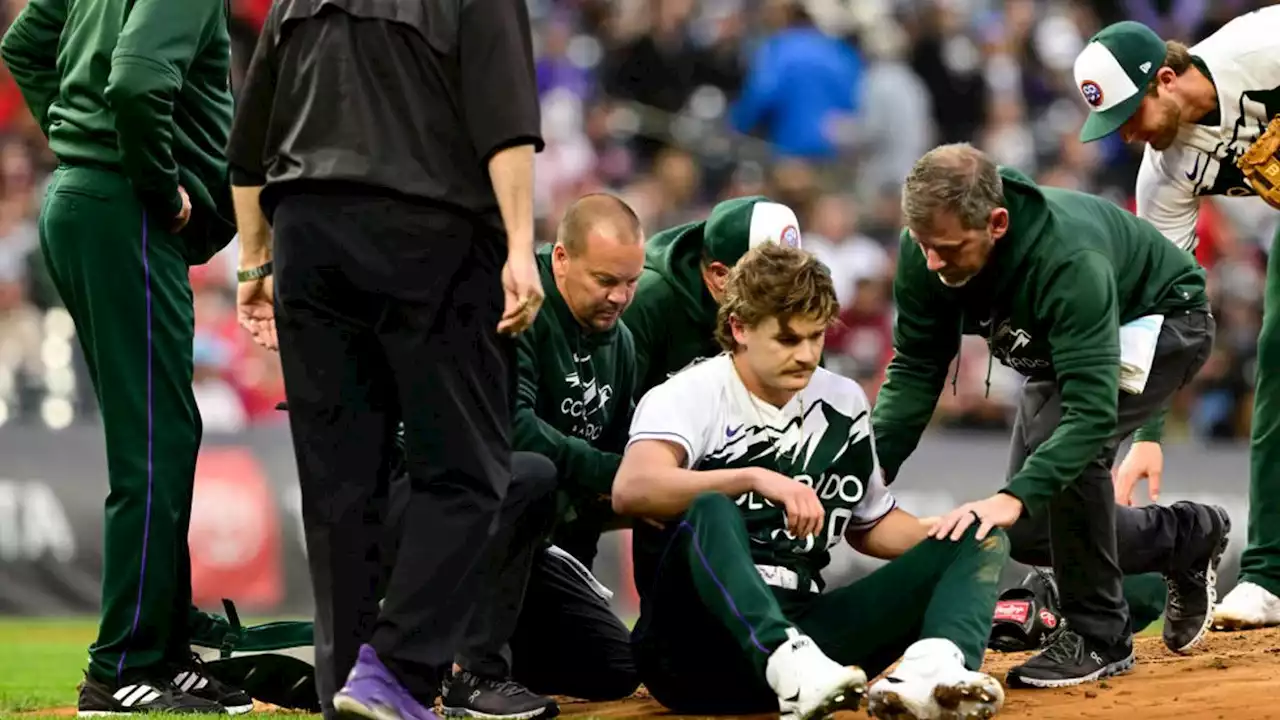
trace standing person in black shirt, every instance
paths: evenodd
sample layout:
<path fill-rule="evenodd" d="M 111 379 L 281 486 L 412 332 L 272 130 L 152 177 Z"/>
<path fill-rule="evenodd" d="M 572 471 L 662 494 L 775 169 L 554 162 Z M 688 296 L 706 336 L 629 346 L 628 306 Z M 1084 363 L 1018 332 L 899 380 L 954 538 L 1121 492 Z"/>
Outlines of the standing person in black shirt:
<path fill-rule="evenodd" d="M 542 146 L 527 8 L 522 0 L 444 0 L 430 4 L 385 0 L 280 0 L 271 8 L 243 88 L 228 150 L 240 234 L 239 319 L 260 344 L 281 350 L 316 610 L 317 687 L 328 719 L 339 712 L 366 717 L 435 718 L 430 708 L 453 657 L 476 589 L 472 577 L 510 483 L 514 348 L 509 336 L 530 327 L 544 296 L 533 254 L 532 157 Z M 380 610 L 376 593 L 379 543 L 395 429 L 404 420 L 405 460 L 411 486 L 399 551 Z"/>

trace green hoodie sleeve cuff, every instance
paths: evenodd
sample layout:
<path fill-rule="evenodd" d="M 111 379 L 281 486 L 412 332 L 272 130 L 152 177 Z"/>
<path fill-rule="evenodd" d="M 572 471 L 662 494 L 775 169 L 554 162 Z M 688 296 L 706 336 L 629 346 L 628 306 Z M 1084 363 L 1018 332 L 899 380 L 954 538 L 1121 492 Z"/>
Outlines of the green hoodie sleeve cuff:
<path fill-rule="evenodd" d="M 1157 443 L 1161 442 L 1165 419 L 1168 413 L 1168 408 L 1154 415 L 1134 433 L 1134 442 L 1153 442 Z"/>
<path fill-rule="evenodd" d="M 1023 517 L 1036 515 L 1043 511 L 1054 494 L 1054 489 L 1046 484 L 1027 477 L 1015 477 L 1000 492 L 1017 498 L 1023 505 Z"/>

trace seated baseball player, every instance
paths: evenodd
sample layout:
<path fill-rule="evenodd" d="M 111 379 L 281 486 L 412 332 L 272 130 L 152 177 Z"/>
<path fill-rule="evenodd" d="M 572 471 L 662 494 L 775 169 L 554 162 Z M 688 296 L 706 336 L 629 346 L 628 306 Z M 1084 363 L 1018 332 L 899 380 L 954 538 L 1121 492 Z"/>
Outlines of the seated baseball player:
<path fill-rule="evenodd" d="M 635 523 L 633 549 L 642 612 L 632 638 L 641 679 L 656 700 L 680 714 L 748 714 L 781 710 L 784 720 L 807 720 L 858 707 L 866 694 L 870 712 L 879 718 L 991 717 L 1004 703 L 999 681 L 979 672 L 1008 544 L 1003 532 L 968 532 L 958 539 L 925 540 L 926 524 L 899 507 L 883 484 L 871 432 L 867 397 L 856 382 L 817 367 L 826 331 L 839 306 L 828 269 L 804 250 L 768 243 L 751 249 L 728 276 L 716 334 L 724 352 L 682 371 L 646 394 L 638 405 L 612 496 L 616 511 L 651 521 Z M 829 550 L 844 538 L 859 552 L 891 562 L 854 584 L 825 593 L 821 572 L 830 560 Z M 867 681 L 902 657 L 902 663 L 868 690 Z"/>
<path fill-rule="evenodd" d="M 716 316 L 730 268 L 752 247 L 765 241 L 799 247 L 801 240 L 798 218 L 791 208 L 758 195 L 724 200 L 713 207 L 706 220 L 683 224 L 651 235 L 646 244 L 644 272 L 640 279 L 634 302 L 624 312 L 623 319 L 635 338 L 637 373 L 635 399 L 695 361 L 719 353 L 715 338 Z"/>

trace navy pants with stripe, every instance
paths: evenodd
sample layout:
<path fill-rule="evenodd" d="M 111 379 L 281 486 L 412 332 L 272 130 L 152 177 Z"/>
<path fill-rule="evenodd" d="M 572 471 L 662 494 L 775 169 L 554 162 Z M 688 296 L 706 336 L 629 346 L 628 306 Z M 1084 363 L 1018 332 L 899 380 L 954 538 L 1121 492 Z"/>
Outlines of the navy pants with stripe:
<path fill-rule="evenodd" d="M 166 231 L 169 219 L 148 219 L 125 177 L 105 169 L 63 166 L 55 172 L 40 218 L 40 241 L 47 268 L 74 322 L 102 417 L 110 492 L 106 499 L 101 618 L 98 638 L 91 648 L 89 674 L 110 685 L 152 676 L 172 676 L 163 663 L 189 660 L 187 632 L 191 598 L 188 534 L 196 460 L 202 428 L 192 389 L 193 301 L 182 239 Z"/>

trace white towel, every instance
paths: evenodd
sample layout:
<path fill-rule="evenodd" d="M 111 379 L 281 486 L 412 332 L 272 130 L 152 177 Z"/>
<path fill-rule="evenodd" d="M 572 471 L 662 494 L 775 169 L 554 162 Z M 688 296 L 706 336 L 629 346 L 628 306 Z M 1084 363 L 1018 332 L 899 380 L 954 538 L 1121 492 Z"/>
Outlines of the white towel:
<path fill-rule="evenodd" d="M 551 545 L 545 550 L 548 554 L 567 564 L 596 594 L 606 601 L 613 597 L 613 592 L 602 583 L 597 580 L 587 567 L 570 554 L 557 546 Z"/>
<path fill-rule="evenodd" d="M 1120 372 L 1119 383 L 1122 390 L 1134 395 L 1142 394 L 1149 376 L 1164 319 L 1164 315 L 1148 315 L 1132 321 L 1120 327 Z"/>

